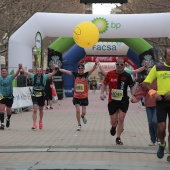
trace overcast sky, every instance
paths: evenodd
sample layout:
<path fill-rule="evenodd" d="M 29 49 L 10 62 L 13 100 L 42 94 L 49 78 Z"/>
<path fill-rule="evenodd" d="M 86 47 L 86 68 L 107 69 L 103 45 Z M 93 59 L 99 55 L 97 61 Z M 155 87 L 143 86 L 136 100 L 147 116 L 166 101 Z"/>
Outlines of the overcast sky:
<path fill-rule="evenodd" d="M 92 6 L 93 10 L 93 14 L 110 14 L 111 9 L 116 7 L 114 6 L 116 5 L 108 3 L 98 4 L 100 3 L 96 4 L 94 3 L 92 4 L 93 8 Z"/>

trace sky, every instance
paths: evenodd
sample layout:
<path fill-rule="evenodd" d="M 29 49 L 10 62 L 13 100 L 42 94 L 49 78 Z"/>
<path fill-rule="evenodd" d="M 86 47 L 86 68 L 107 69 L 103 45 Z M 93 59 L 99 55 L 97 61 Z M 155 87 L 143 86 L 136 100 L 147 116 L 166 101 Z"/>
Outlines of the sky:
<path fill-rule="evenodd" d="M 93 3 L 92 6 L 93 10 L 93 14 L 110 14 L 112 8 L 115 8 L 115 5 L 114 4 L 106 3 L 100 4 L 102 3 Z"/>

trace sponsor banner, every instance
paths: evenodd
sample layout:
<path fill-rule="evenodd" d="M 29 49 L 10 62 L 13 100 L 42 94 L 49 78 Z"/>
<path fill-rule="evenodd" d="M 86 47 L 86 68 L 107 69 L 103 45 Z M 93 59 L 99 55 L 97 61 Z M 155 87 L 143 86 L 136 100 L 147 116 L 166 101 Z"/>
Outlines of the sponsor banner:
<path fill-rule="evenodd" d="M 125 44 L 122 42 L 99 42 L 97 43 L 93 46 L 89 48 L 85 48 L 86 55 L 127 55 L 127 53 L 129 49 L 129 47 Z"/>
<path fill-rule="evenodd" d="M 100 62 L 116 62 L 116 57 L 114 56 L 107 57 L 101 56 L 86 56 L 81 60 L 78 62 L 80 63 L 95 62 L 97 58 L 98 59 L 99 59 Z M 129 64 L 135 69 L 136 69 L 136 65 L 128 58 L 124 56 L 120 56 L 123 57 L 125 61 Z"/>
<path fill-rule="evenodd" d="M 38 67 L 42 67 L 42 37 L 40 32 L 37 32 L 36 35 L 35 40 L 36 54 L 37 59 L 38 63 Z"/>
<path fill-rule="evenodd" d="M 151 49 L 139 55 L 140 59 L 141 66 L 144 66 L 146 61 L 150 62 L 149 63 L 149 67 L 153 67 L 151 66 L 155 65 L 156 61 L 155 60 L 154 53 L 153 49 Z M 141 72 L 141 74 L 146 76 L 147 74 L 146 70 L 145 70 Z"/>
<path fill-rule="evenodd" d="M 64 90 L 65 96 L 68 97 L 72 97 L 74 93 L 74 88 L 72 87 L 65 87 Z"/>
<path fill-rule="evenodd" d="M 55 64 L 59 67 L 57 68 L 62 68 L 62 54 L 59 52 L 55 51 L 52 49 L 48 48 L 48 65 L 50 69 L 50 72 L 52 72 L 53 68 L 53 64 Z M 52 77 L 54 84 L 55 82 L 55 86 L 58 97 L 59 100 L 63 99 L 63 79 L 62 72 L 60 72 L 58 71 L 53 77 L 53 79 Z"/>
<path fill-rule="evenodd" d="M 14 87 L 13 89 L 14 101 L 12 107 L 14 109 L 25 107 L 32 106 L 33 104 L 32 105 L 31 95 L 30 91 L 32 87 Z"/>

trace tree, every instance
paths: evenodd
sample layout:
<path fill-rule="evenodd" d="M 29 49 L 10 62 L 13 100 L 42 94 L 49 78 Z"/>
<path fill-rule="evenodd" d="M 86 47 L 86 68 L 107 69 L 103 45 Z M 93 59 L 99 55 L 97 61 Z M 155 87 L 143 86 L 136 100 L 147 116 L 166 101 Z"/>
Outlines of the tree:
<path fill-rule="evenodd" d="M 162 0 L 164 1 L 156 0 L 128 0 L 128 3 L 120 6 L 116 6 L 120 11 L 120 13 L 128 14 L 151 13 L 158 13 L 169 12 L 170 10 L 170 0 Z M 149 42 L 149 43 L 155 47 L 155 52 L 157 52 L 156 57 L 158 57 L 157 60 L 162 62 L 162 57 L 166 48 L 170 48 L 170 39 L 168 38 L 162 37 L 158 37 L 160 38 L 146 38 L 145 40 Z M 167 22 L 169 22 L 168 20 Z"/>
<path fill-rule="evenodd" d="M 8 45 L 8 41 L 10 36 L 25 22 L 34 14 L 37 12 L 41 12 L 70 13 L 85 13 L 85 11 L 84 4 L 80 4 L 79 0 L 75 0 L 69 1 L 71 0 L 0 0 L 0 55 L 5 55 L 7 60 Z"/>

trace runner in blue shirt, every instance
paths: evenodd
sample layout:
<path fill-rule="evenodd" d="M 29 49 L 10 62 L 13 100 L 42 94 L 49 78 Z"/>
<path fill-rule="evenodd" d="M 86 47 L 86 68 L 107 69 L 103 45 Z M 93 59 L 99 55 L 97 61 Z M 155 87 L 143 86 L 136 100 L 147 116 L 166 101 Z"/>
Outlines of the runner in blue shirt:
<path fill-rule="evenodd" d="M 14 78 L 18 75 L 22 66 L 23 65 L 19 64 L 18 69 L 15 74 L 9 75 L 8 74 L 8 69 L 4 67 L 5 68 L 1 68 L 0 85 L 0 118 L 1 124 L 0 129 L 3 130 L 4 130 L 5 127 L 4 122 L 4 116 L 5 108 L 7 113 L 6 125 L 7 129 L 10 125 L 11 112 L 11 108 L 13 103 L 13 89 L 12 82 Z"/>
<path fill-rule="evenodd" d="M 33 83 L 33 88 L 31 92 L 31 94 L 33 105 L 33 117 L 32 115 L 33 121 L 32 130 L 36 130 L 37 126 L 36 123 L 37 119 L 37 115 L 38 105 L 39 107 L 39 118 L 40 116 L 39 123 L 39 129 L 42 129 L 43 127 L 43 121 L 42 123 L 43 115 L 43 110 L 45 102 L 45 89 L 46 81 L 48 78 L 52 78 L 52 76 L 54 76 L 58 70 L 58 69 L 57 65 L 53 64 L 53 68 L 54 68 L 53 72 L 48 74 L 43 74 L 43 72 L 42 68 L 36 68 L 36 74 L 31 73 L 27 71 L 26 70 L 23 66 L 22 68 L 23 72 L 31 78 Z"/>

